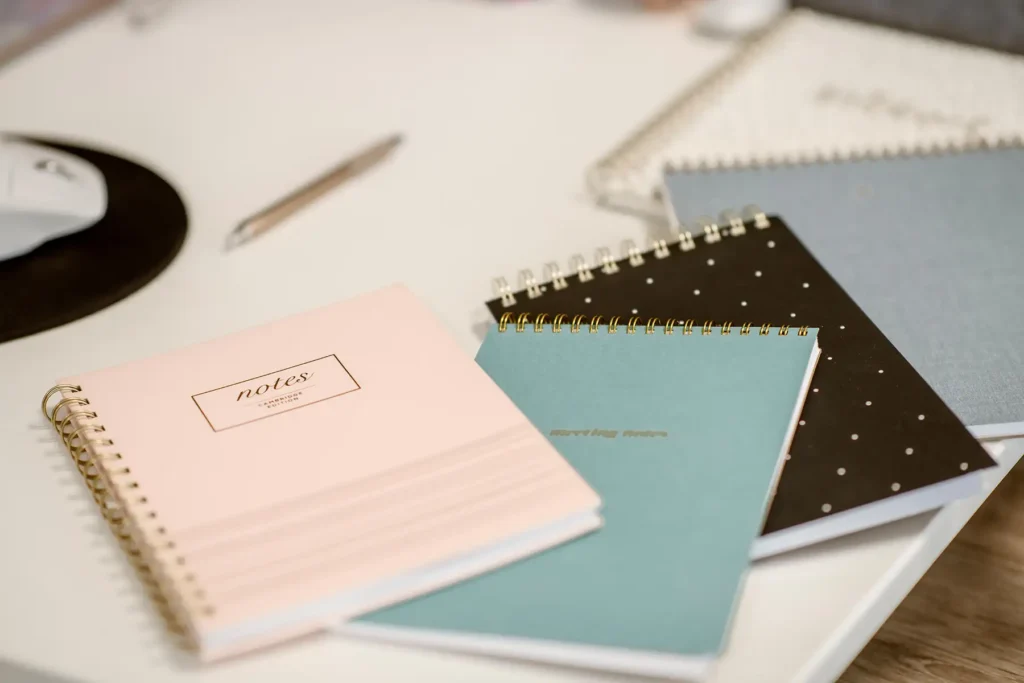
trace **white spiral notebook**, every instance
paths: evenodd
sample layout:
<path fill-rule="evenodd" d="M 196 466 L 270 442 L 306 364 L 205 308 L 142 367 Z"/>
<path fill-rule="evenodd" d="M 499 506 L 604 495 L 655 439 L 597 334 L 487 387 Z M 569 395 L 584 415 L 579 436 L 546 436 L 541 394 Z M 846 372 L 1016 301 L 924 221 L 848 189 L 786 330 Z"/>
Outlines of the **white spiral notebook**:
<path fill-rule="evenodd" d="M 937 146 L 954 149 L 1024 134 L 1024 56 L 1008 54 L 844 19 L 797 8 L 749 45 L 716 73 L 675 99 L 591 167 L 587 174 L 588 187 L 599 202 L 617 209 L 662 212 L 659 196 L 662 173 L 666 165 L 683 167 L 753 165 L 819 158 L 881 155 Z"/>

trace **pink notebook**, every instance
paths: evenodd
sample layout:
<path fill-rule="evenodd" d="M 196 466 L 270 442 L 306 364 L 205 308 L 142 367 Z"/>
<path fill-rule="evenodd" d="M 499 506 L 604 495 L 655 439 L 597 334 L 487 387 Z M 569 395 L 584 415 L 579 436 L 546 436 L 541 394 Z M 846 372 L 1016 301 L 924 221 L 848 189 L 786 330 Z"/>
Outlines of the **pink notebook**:
<path fill-rule="evenodd" d="M 498 567 L 599 527 L 599 498 L 478 366 L 462 352 L 425 305 L 402 286 L 394 286 L 361 297 L 152 358 L 62 379 L 42 405 L 168 622 L 206 659 L 218 658 L 328 627 L 340 621 Z"/>

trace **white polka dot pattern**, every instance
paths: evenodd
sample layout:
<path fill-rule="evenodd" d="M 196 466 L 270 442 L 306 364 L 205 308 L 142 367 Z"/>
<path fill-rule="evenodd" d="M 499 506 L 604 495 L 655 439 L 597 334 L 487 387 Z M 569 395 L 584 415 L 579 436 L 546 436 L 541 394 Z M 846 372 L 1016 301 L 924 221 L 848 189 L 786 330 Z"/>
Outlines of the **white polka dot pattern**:
<path fill-rule="evenodd" d="M 732 236 L 725 227 L 719 240 L 709 241 L 701 237 L 673 245 L 658 258 L 652 250 L 635 266 L 626 257 L 607 270 L 576 259 L 564 286 L 531 299 L 525 292 L 515 292 L 515 305 L 504 306 L 500 297 L 487 302 L 496 321 L 504 312 L 625 316 L 642 314 L 666 318 L 725 321 L 733 322 L 733 340 L 741 323 L 806 325 L 816 328 L 822 353 L 790 450 L 792 460 L 786 463 L 764 528 L 768 534 L 940 482 L 993 465 L 991 458 L 889 341 L 780 220 L 773 218 L 768 229 L 758 229 L 749 221 L 743 236 Z M 585 308 L 581 302 L 584 297 L 593 299 Z"/>

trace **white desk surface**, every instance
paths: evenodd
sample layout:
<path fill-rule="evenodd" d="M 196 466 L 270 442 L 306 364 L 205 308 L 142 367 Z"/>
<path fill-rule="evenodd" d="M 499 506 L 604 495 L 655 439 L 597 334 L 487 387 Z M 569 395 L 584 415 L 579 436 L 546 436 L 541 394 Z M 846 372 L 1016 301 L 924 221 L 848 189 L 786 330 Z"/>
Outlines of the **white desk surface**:
<path fill-rule="evenodd" d="M 628 238 L 643 242 L 646 228 L 634 219 L 601 211 L 583 195 L 584 168 L 656 107 L 730 54 L 735 47 L 688 35 L 681 19 L 633 13 L 608 0 L 498 3 L 481 0 L 301 0 L 184 0 L 144 32 L 132 32 L 118 13 L 101 16 L 0 70 L 0 130 L 65 137 L 132 155 L 164 173 L 183 193 L 191 217 L 190 235 L 178 259 L 149 287 L 98 314 L 50 332 L 0 345 L 0 412 L 5 440 L 0 494 L 0 661 L 73 680 L 133 683 L 253 683 L 287 680 L 506 682 L 610 680 L 599 674 L 317 637 L 204 670 L 173 654 L 121 556 L 39 414 L 38 399 L 57 377 L 159 352 L 403 280 L 428 300 L 470 354 L 480 343 L 472 325 L 482 319 L 491 277 L 515 272 Z M 716 683 L 828 681 L 838 676 L 984 499 L 981 495 L 941 511 L 757 564 L 747 582 L 728 650 L 713 678 Z M 271 234 L 228 256 L 221 251 L 225 234 L 240 218 L 376 138 L 396 130 L 408 140 L 389 163 L 327 197 Z M 1005 444 L 991 488 L 1022 454 L 1024 440 Z"/>

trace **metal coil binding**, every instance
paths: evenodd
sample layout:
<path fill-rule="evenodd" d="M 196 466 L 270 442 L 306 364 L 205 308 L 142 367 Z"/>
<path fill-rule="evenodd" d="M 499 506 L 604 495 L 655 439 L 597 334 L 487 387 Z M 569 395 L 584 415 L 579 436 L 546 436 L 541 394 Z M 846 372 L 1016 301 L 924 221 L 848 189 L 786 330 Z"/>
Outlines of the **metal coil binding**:
<path fill-rule="evenodd" d="M 563 325 L 568 324 L 570 334 L 578 334 L 582 331 L 587 331 L 591 334 L 597 334 L 603 327 L 607 334 L 616 334 L 622 318 L 614 315 L 605 324 L 603 316 L 574 315 L 558 314 L 553 317 L 545 313 L 535 315 L 525 312 L 523 313 L 503 313 L 497 324 L 499 332 L 506 333 L 513 324 L 516 333 L 524 333 L 531 324 L 534 333 L 541 333 L 549 330 L 554 333 L 561 333 Z M 630 316 L 626 323 L 626 334 L 633 335 L 642 330 L 645 335 L 654 335 L 659 327 L 665 335 L 673 335 L 678 324 L 682 336 L 692 335 L 694 327 L 697 323 L 692 319 L 667 318 L 664 322 L 656 317 Z M 722 335 L 731 335 L 734 322 L 718 322 L 707 320 L 700 324 L 701 336 L 713 335 L 715 328 Z M 741 323 L 739 335 L 750 336 L 754 323 Z M 772 333 L 773 325 L 763 323 L 759 328 L 759 336 L 766 336 Z M 788 336 L 791 326 L 782 325 L 775 328 L 778 336 Z M 807 336 L 810 328 L 806 325 L 798 328 L 797 336 Z"/>
<path fill-rule="evenodd" d="M 1003 135 L 992 139 L 978 136 L 953 137 L 944 141 L 924 144 L 900 144 L 877 148 L 815 150 L 800 154 L 755 157 L 740 159 L 705 160 L 698 163 L 667 163 L 664 167 L 664 173 L 680 174 L 725 172 L 753 168 L 774 168 L 831 164 L 836 163 L 920 157 L 933 157 L 993 149 L 1008 149 L 1024 147 L 1024 137 L 1017 135 Z"/>
<path fill-rule="evenodd" d="M 656 150 L 664 148 L 677 130 L 702 112 L 733 79 L 777 41 L 788 22 L 784 18 L 752 41 L 735 56 L 716 69 L 692 87 L 686 88 L 588 169 L 586 181 L 590 193 L 600 201 L 605 201 L 614 193 L 617 186 L 623 185 L 636 189 L 643 185 L 641 166 Z M 786 17 L 796 16 L 791 11 Z"/>
<path fill-rule="evenodd" d="M 657 153 L 669 145 L 674 135 L 706 112 L 730 86 L 768 51 L 778 44 L 788 28 L 796 23 L 805 9 L 792 10 L 750 42 L 734 56 L 695 85 L 685 89 L 598 160 L 586 172 L 586 183 L 590 194 L 601 204 L 613 202 L 616 196 L 625 193 L 641 197 L 659 194 L 659 189 L 653 187 L 644 170 L 655 160 Z M 951 135 L 942 142 L 935 142 L 845 150 L 837 148 L 824 150 L 806 150 L 789 154 L 731 159 L 708 159 L 687 163 L 665 164 L 664 172 L 703 172 L 719 170 L 799 165 L 957 153 L 989 148 L 1021 147 L 1024 143 L 1019 135 L 982 136 L 975 121 L 965 121 L 963 135 Z M 845 102 L 848 98 L 834 88 L 827 89 L 817 97 Z M 864 104 L 865 109 L 874 110 L 886 103 L 876 101 L 879 93 L 872 93 Z M 935 112 L 921 112 L 917 118 L 934 118 Z"/>
<path fill-rule="evenodd" d="M 723 211 L 718 221 L 707 216 L 695 220 L 692 231 L 687 225 L 680 225 L 672 240 L 654 239 L 647 250 L 642 250 L 631 240 L 626 240 L 622 243 L 620 259 L 616 260 L 609 248 L 603 247 L 597 249 L 593 268 L 581 254 L 570 256 L 568 273 L 577 275 L 577 282 L 581 284 L 595 280 L 595 270 L 611 277 L 624 269 L 643 267 L 649 258 L 660 260 L 671 256 L 671 245 L 677 245 L 680 251 L 687 252 L 698 248 L 699 243 L 713 245 L 722 241 L 723 237 L 739 237 L 746 234 L 749 226 L 758 231 L 771 227 L 771 223 L 766 214 L 756 205 L 749 205 L 740 213 L 733 211 Z M 557 262 L 548 262 L 544 268 L 546 280 L 542 282 L 537 280 L 530 269 L 522 269 L 519 274 L 520 289 L 514 292 L 505 277 L 496 277 L 492 282 L 494 293 L 505 309 L 517 304 L 517 296 L 525 295 L 530 300 L 542 297 L 549 285 L 555 290 L 561 290 L 573 285 L 566 278 Z M 704 236 L 700 243 L 694 238 L 694 234 Z"/>
<path fill-rule="evenodd" d="M 91 407 L 89 399 L 81 396 L 82 386 L 59 383 L 45 393 L 40 408 L 70 455 L 105 520 L 170 631 L 186 641 L 190 640 L 188 614 L 194 611 L 205 616 L 214 614 L 215 610 L 195 584 L 195 576 L 187 571 L 185 558 L 174 552 L 175 544 L 167 536 L 166 529 L 159 525 L 157 513 L 149 506 L 138 482 L 131 478 L 131 469 L 122 463 L 123 456 L 114 450 L 115 442 L 107 435 L 105 426 L 94 421 L 99 416 Z M 182 572 L 179 579 L 186 586 L 178 586 L 159 565 L 169 553 Z M 160 541 L 148 540 L 142 529 L 152 530 L 150 536 Z M 49 407 L 52 398 L 58 395 L 62 397 L 53 407 Z"/>

